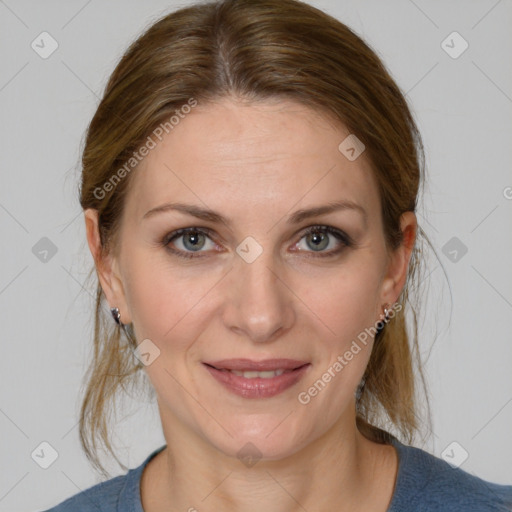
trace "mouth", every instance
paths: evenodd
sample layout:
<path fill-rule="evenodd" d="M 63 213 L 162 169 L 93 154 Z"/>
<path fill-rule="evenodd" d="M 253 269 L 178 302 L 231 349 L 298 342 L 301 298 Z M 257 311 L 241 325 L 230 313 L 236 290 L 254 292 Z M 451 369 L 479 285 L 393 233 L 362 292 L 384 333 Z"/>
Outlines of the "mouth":
<path fill-rule="evenodd" d="M 246 358 L 233 358 L 214 361 L 205 361 L 204 364 L 208 365 L 218 370 L 227 370 L 249 372 L 249 371 L 264 372 L 280 370 L 287 371 L 297 369 L 309 363 L 308 361 L 285 358 L 278 358 L 262 360 L 257 361 Z"/>
<path fill-rule="evenodd" d="M 265 379 L 270 379 L 281 375 L 285 373 L 290 373 L 298 370 L 310 364 L 309 363 L 305 363 L 295 368 L 291 369 L 280 368 L 273 370 L 266 370 L 262 371 L 252 370 L 237 370 L 224 368 L 220 368 L 204 363 L 207 366 L 216 370 L 223 372 L 229 372 L 237 376 L 242 377 L 248 379 L 260 378 Z"/>
<path fill-rule="evenodd" d="M 250 368 L 244 368 L 244 363 L 239 360 L 235 363 L 231 360 L 227 364 L 239 366 L 236 368 L 227 368 L 222 365 L 217 366 L 210 363 L 202 363 L 211 376 L 226 389 L 236 395 L 246 398 L 269 398 L 275 396 L 296 385 L 303 377 L 311 366 L 311 363 L 298 361 L 282 363 L 280 368 L 276 361 L 268 362 L 253 363 Z M 260 365 L 275 366 L 271 369 L 255 370 L 254 365 L 262 367 Z"/>

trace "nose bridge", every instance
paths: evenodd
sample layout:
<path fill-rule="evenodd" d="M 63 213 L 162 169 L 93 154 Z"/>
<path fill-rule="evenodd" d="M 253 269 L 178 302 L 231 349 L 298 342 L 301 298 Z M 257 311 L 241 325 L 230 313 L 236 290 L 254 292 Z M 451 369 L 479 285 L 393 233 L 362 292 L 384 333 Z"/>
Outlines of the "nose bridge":
<path fill-rule="evenodd" d="M 275 259 L 272 249 L 264 249 L 261 245 L 255 246 L 254 241 L 246 240 L 239 245 L 237 251 L 240 256 L 235 263 L 232 279 L 232 303 L 229 308 L 230 314 L 226 320 L 230 328 L 243 333 L 254 341 L 265 341 L 270 339 L 279 331 L 288 329 L 293 321 L 293 314 L 290 295 L 286 287 L 280 279 L 279 274 L 280 265 Z"/>

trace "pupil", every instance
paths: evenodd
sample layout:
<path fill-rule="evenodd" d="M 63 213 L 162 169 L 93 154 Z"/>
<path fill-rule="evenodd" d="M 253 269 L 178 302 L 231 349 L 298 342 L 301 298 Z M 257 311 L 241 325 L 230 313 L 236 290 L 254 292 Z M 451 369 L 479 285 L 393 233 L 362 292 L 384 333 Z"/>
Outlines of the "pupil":
<path fill-rule="evenodd" d="M 201 248 L 203 244 L 201 244 L 201 237 L 203 237 L 203 234 L 195 232 L 193 233 L 189 233 L 184 239 L 184 245 L 189 249 L 194 249 Z M 204 239 L 203 242 L 204 244 Z"/>
<path fill-rule="evenodd" d="M 314 244 L 314 249 L 316 250 L 320 248 L 321 249 L 325 248 L 328 244 L 328 239 L 325 233 L 317 233 L 310 235 L 312 240 Z M 322 247 L 321 243 L 326 241 L 327 239 L 327 244 L 324 243 Z"/>

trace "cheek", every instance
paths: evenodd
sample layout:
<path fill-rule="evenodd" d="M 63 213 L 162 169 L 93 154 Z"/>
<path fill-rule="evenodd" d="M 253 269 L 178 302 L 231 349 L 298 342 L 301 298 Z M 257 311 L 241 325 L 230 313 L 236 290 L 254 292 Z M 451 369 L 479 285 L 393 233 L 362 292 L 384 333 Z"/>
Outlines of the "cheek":
<path fill-rule="evenodd" d="M 355 337 L 366 328 L 374 325 L 375 321 L 376 302 L 378 298 L 378 272 L 374 262 L 367 260 L 365 265 L 363 261 L 357 265 L 347 265 L 322 276 L 316 276 L 315 280 L 302 285 L 306 305 L 315 313 L 325 326 L 330 328 L 326 331 L 338 339 L 338 344 L 343 344 Z"/>
<path fill-rule="evenodd" d="M 369 261 L 367 266 L 347 268 L 331 275 L 329 279 L 317 280 L 317 285 L 309 292 L 307 304 L 328 329 L 323 330 L 326 334 L 319 339 L 317 354 L 318 364 L 311 378 L 302 389 L 300 400 L 305 400 L 319 414 L 324 414 L 327 406 L 326 422 L 335 421 L 337 416 L 353 398 L 353 394 L 363 375 L 371 354 L 373 338 L 369 328 L 374 325 L 375 303 L 377 299 L 377 272 L 371 273 Z M 308 315 L 313 320 L 315 315 Z"/>
<path fill-rule="evenodd" d="M 190 326 L 197 323 L 204 312 L 204 308 L 208 306 L 207 296 L 219 277 L 213 272 L 206 274 L 197 275 L 189 269 L 185 271 L 174 265 L 170 265 L 168 260 L 161 256 L 152 260 L 143 254 L 138 255 L 133 254 L 127 265 L 127 273 L 129 277 L 125 285 L 125 292 L 135 327 L 138 341 L 149 337 L 159 347 L 173 339 L 173 348 L 177 340 L 182 345 L 186 343 L 185 339 L 188 333 L 189 337 L 193 335 Z"/>

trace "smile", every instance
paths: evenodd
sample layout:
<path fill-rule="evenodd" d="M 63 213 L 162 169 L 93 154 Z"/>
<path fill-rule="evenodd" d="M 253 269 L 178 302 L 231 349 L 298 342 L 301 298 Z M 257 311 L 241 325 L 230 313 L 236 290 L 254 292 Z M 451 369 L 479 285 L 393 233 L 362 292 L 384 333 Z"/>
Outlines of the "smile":
<path fill-rule="evenodd" d="M 226 389 L 236 395 L 246 398 L 269 398 L 277 395 L 297 384 L 309 370 L 311 364 L 307 363 L 295 369 L 286 369 L 280 368 L 272 370 L 261 371 L 247 370 L 249 371 L 238 370 L 219 369 L 208 364 L 203 363 L 203 365 L 212 377 Z"/>

